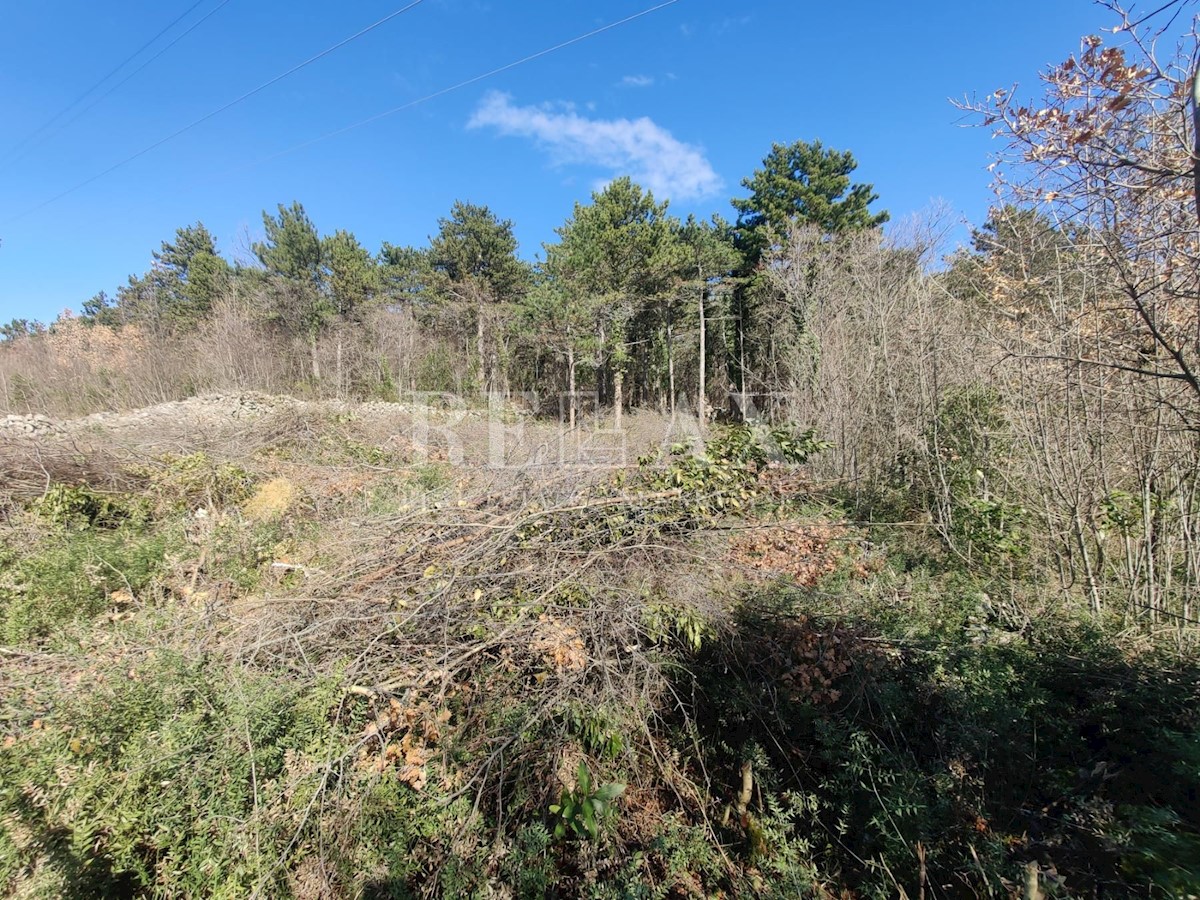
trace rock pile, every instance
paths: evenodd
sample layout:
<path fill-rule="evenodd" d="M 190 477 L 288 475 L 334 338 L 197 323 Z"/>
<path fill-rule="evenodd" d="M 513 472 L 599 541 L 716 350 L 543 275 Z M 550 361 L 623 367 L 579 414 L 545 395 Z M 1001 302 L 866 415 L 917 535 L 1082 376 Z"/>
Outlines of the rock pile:
<path fill-rule="evenodd" d="M 297 404 L 293 399 L 249 392 L 235 395 L 214 394 L 163 403 L 129 412 L 104 411 L 73 420 L 57 421 L 43 414 L 30 415 L 10 414 L 0 418 L 0 437 L 40 436 L 98 429 L 109 431 L 177 423 L 203 427 L 227 424 L 230 420 L 252 418 Z"/>
<path fill-rule="evenodd" d="M 45 415 L 25 415 L 9 414 L 0 419 L 0 437 L 8 437 L 26 435 L 34 436 L 61 431 L 61 426 Z"/>

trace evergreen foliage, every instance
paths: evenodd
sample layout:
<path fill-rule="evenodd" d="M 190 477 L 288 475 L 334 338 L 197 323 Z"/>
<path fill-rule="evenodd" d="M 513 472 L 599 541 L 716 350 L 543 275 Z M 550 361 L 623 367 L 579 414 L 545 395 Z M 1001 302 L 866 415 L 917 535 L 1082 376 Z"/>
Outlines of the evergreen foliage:
<path fill-rule="evenodd" d="M 850 176 L 858 167 L 851 152 L 828 149 L 819 142 L 798 141 L 791 144 L 774 144 L 759 169 L 741 183 L 751 193 L 749 197 L 733 199 L 732 205 L 738 213 L 737 226 L 739 244 L 752 262 L 758 262 L 772 238 L 786 239 L 790 227 L 812 225 L 829 234 L 858 229 L 879 227 L 890 219 L 887 212 L 872 212 L 869 207 L 879 198 L 870 184 L 852 183 Z"/>

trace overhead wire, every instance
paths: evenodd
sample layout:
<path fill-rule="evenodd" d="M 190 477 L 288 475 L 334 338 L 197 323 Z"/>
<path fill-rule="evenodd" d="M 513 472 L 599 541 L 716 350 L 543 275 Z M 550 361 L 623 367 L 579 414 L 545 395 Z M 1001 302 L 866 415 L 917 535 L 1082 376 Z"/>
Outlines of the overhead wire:
<path fill-rule="evenodd" d="M 502 73 L 653 13 L 679 2 L 681 0 L 666 0 L 655 5 L 514 61 L 490 70 L 351 124 L 307 140 L 262 158 L 232 171 L 243 171 L 257 166 L 399 113 Z"/>
<path fill-rule="evenodd" d="M 1138 27 L 1150 19 L 1171 8 L 1186 1 L 1184 0 L 1168 0 L 1168 2 L 1151 12 L 1142 16 L 1136 21 L 1131 23 L 1127 28 L 1131 29 Z"/>
<path fill-rule="evenodd" d="M 223 0 L 216 6 L 130 73 L 68 119 L 45 138 L 48 139 L 61 132 L 72 124 L 162 56 L 231 2 L 231 0 Z M 32 148 L 27 148 L 25 152 L 20 154 L 11 161 L 15 163 L 26 157 Z"/>
<path fill-rule="evenodd" d="M 252 97 L 282 80 L 324 58 L 421 4 L 424 0 L 413 1 L 367 26 L 355 33 L 284 71 L 218 108 L 202 116 L 92 176 L 9 219 L 6 224 L 18 221 L 56 202 L 112 173 Z"/>
<path fill-rule="evenodd" d="M 11 148 L 5 156 L 5 161 L 13 153 L 24 147 L 92 93 L 153 44 L 204 2 L 206 0 L 197 0 L 183 12 L 106 74 L 40 126 Z"/>

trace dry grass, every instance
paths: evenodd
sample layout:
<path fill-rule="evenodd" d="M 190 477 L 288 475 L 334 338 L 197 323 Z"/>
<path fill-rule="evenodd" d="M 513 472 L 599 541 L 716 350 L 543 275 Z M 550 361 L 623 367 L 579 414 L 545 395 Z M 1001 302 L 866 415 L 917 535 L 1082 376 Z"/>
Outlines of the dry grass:
<path fill-rule="evenodd" d="M 0 446 L 13 500 L 37 496 L 48 482 L 81 483 L 154 496 L 156 510 L 169 500 L 186 520 L 186 546 L 174 552 L 153 596 L 130 597 L 114 611 L 113 625 L 78 630 L 83 651 L 17 659 L 20 686 L 45 699 L 68 683 L 84 684 L 166 650 L 218 662 L 234 682 L 267 676 L 298 687 L 337 682 L 343 690 L 337 719 L 356 723 L 355 739 L 326 766 L 372 777 L 394 776 L 413 790 L 464 799 L 498 821 L 519 814 L 514 798 L 540 816 L 585 758 L 601 759 L 650 802 L 667 790 L 703 824 L 711 812 L 694 780 L 666 747 L 667 719 L 686 703 L 674 695 L 679 662 L 699 640 L 731 628 L 729 604 L 741 564 L 731 561 L 729 532 L 680 519 L 680 491 L 651 488 L 636 466 L 562 464 L 564 445 L 619 459 L 655 451 L 680 439 L 679 424 L 647 413 L 628 418 L 626 433 L 584 428 L 574 435 L 533 419 L 510 421 L 499 453 L 496 422 L 477 414 L 394 405 L 280 401 L 249 418 L 196 429 L 185 406 L 170 423 L 68 430 Z M 256 487 L 231 500 L 196 485 L 230 463 L 248 472 Z M 178 484 L 180 460 L 203 459 L 204 473 L 186 470 L 186 490 Z M 287 776 L 298 786 L 315 778 L 310 765 Z M 321 791 L 343 791 L 333 779 Z"/>

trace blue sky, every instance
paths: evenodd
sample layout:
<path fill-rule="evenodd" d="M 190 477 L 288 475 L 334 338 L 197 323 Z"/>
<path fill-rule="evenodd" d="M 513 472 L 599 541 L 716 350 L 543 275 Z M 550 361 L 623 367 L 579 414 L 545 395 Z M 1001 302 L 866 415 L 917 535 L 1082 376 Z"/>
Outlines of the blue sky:
<path fill-rule="evenodd" d="M 578 202 L 614 175 L 629 174 L 671 201 L 672 212 L 733 215 L 728 203 L 775 141 L 815 140 L 856 154 L 859 180 L 871 182 L 895 220 L 943 199 L 967 221 L 981 221 L 989 203 L 988 132 L 963 126 L 949 100 L 1020 83 L 1020 95 L 1036 92 L 1038 71 L 1076 50 L 1080 36 L 1114 24 L 1103 9 L 1087 0 L 930 1 L 919 3 L 683 0 L 579 43 L 345 133 L 292 150 L 310 140 L 436 92 L 652 6 L 652 0 L 427 0 L 361 38 L 145 155 L 50 204 L 33 209 L 401 7 L 401 0 L 364 0 L 337 4 L 312 0 L 205 0 L 147 51 L 17 153 L 14 148 L 197 0 L 41 0 L 3 5 L 0 25 L 0 321 L 15 316 L 48 319 L 148 268 L 151 253 L 180 226 L 202 219 L 232 259 L 261 234 L 261 211 L 299 199 L 323 233 L 345 227 L 374 252 L 382 242 L 423 244 L 456 198 L 486 205 L 515 224 L 523 255 L 532 259 Z M 210 13 L 193 31 L 81 116 L 76 114 L 175 37 Z"/>

